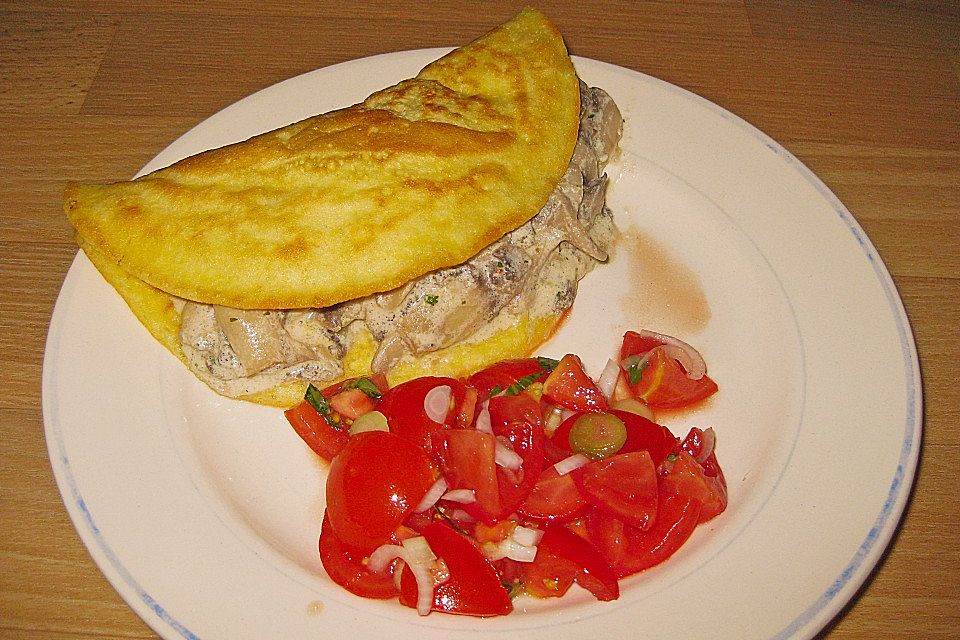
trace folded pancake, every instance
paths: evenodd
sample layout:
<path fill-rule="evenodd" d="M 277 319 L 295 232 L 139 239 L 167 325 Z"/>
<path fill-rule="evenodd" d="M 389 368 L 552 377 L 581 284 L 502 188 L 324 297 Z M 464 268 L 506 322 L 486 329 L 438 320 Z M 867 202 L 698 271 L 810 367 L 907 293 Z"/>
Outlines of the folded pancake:
<path fill-rule="evenodd" d="M 559 33 L 538 13 L 527 10 L 497 30 L 425 67 L 416 77 L 373 94 L 360 105 L 313 117 L 234 145 L 196 155 L 136 180 L 105 185 L 71 184 L 66 191 L 66 210 L 79 235 L 132 275 L 174 296 L 242 309 L 266 309 L 322 307 L 400 286 L 427 272 L 463 262 L 538 212 L 564 173 L 577 138 L 579 94 L 576 75 Z"/>
<path fill-rule="evenodd" d="M 620 135 L 620 114 L 607 95 L 579 83 L 559 33 L 541 13 L 526 9 L 505 25 L 428 65 L 414 78 L 375 93 L 358 105 L 307 119 L 234 145 L 199 154 L 136 180 L 103 185 L 70 184 L 65 192 L 65 208 L 84 251 L 154 336 L 220 394 L 286 406 L 301 396 L 304 386 L 377 370 L 388 371 L 393 382 L 428 372 L 458 375 L 502 358 L 525 353 L 544 340 L 572 301 L 577 282 L 596 261 L 603 260 L 614 231 L 603 201 L 606 179 L 601 172 Z"/>

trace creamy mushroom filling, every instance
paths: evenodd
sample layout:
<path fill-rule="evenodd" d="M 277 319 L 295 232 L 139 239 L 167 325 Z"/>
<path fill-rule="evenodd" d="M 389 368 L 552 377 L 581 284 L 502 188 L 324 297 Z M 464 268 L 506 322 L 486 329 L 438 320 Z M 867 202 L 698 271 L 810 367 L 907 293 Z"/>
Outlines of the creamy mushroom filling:
<path fill-rule="evenodd" d="M 572 305 L 579 280 L 598 263 L 605 261 L 616 232 L 610 211 L 605 205 L 607 178 L 603 171 L 617 148 L 622 130 L 622 117 L 614 101 L 604 91 L 581 84 L 581 114 L 578 140 L 567 171 L 539 213 L 526 223 L 503 237 L 463 264 L 429 273 L 398 289 L 320 309 L 296 310 L 238 310 L 190 302 L 182 307 L 181 343 L 192 371 L 219 393 L 236 397 L 267 389 L 294 378 L 319 383 L 343 375 L 343 357 L 350 345 L 352 323 L 364 324 L 379 344 L 372 363 L 373 371 L 388 371 L 406 355 L 432 352 L 501 327 L 497 323 L 512 322 L 523 313 L 536 318 L 562 312 Z"/>

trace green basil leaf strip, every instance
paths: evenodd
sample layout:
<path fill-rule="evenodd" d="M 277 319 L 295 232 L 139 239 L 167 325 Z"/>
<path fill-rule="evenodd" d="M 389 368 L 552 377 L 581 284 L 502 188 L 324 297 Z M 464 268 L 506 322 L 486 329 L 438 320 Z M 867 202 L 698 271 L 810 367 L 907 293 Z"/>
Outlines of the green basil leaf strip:
<path fill-rule="evenodd" d="M 518 380 L 507 388 L 504 392 L 505 395 L 510 396 L 518 395 L 547 372 L 541 371 L 523 377 Z"/>
<path fill-rule="evenodd" d="M 629 380 L 631 384 L 638 384 L 642 377 L 643 372 L 647 367 L 649 363 L 645 361 L 642 365 L 634 364 L 630 365 L 627 372 Z"/>
<path fill-rule="evenodd" d="M 621 367 L 626 367 L 628 378 L 631 384 L 636 384 L 640 381 L 643 372 L 649 363 L 644 360 L 645 356 L 640 354 L 636 354 L 626 357 L 621 363 Z"/>
<path fill-rule="evenodd" d="M 344 389 L 355 388 L 359 389 L 371 398 L 375 400 L 381 398 L 381 392 L 375 383 L 367 377 L 361 377 L 356 380 L 344 385 Z"/>
<path fill-rule="evenodd" d="M 539 356 L 536 359 L 540 367 L 546 371 L 550 372 L 554 370 L 560 361 L 555 359 Z"/>
<path fill-rule="evenodd" d="M 504 389 L 498 385 L 493 387 L 489 392 L 488 399 L 502 393 L 508 396 L 518 395 L 532 384 L 553 370 L 559 364 L 559 360 L 543 357 L 537 357 L 536 360 L 541 370 L 523 377 Z"/>
<path fill-rule="evenodd" d="M 327 422 L 334 426 L 331 420 L 332 410 L 328 401 L 324 395 L 312 384 L 308 385 L 304 398 L 317 412 L 327 420 Z"/>

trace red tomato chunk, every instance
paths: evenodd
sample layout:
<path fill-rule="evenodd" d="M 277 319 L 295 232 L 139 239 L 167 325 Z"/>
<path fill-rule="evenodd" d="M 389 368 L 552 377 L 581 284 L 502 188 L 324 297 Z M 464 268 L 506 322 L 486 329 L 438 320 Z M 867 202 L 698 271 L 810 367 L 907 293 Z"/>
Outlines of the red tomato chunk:
<path fill-rule="evenodd" d="M 344 543 L 362 550 L 370 551 L 389 540 L 399 526 L 421 501 L 436 479 L 437 471 L 431 459 L 410 441 L 389 432 L 373 431 L 354 435 L 332 461 L 326 485 L 327 512 L 332 530 Z"/>
<path fill-rule="evenodd" d="M 320 529 L 319 556 L 330 579 L 352 593 L 365 598 L 394 599 L 419 611 L 486 617 L 511 613 L 516 594 L 542 598 L 563 596 L 575 584 L 603 602 L 619 598 L 620 580 L 660 564 L 679 551 L 700 524 L 724 512 L 729 497 L 712 430 L 691 427 L 683 440 L 650 417 L 657 410 L 694 406 L 717 391 L 717 384 L 706 375 L 692 380 L 680 361 L 698 363 L 672 349 L 679 341 L 658 334 L 626 332 L 618 355 L 621 367 L 605 392 L 588 376 L 579 357 L 569 354 L 558 360 L 531 358 L 500 362 L 463 379 L 434 376 L 419 378 L 389 388 L 383 375 L 352 379 L 307 393 L 310 399 L 284 412 L 288 421 L 309 448 L 330 464 L 326 487 L 326 509 Z M 351 435 L 351 424 L 374 410 L 386 419 L 368 420 Z"/>

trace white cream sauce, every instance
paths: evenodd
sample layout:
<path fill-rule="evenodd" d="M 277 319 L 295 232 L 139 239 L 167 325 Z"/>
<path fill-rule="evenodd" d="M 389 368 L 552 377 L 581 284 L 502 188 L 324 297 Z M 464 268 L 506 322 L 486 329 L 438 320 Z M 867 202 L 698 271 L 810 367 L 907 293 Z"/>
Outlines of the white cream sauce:
<path fill-rule="evenodd" d="M 604 91 L 581 84 L 582 101 L 580 135 L 567 172 L 541 211 L 525 224 L 496 241 L 466 263 L 427 274 L 399 289 L 322 309 L 275 311 L 240 311 L 187 302 L 182 311 L 181 342 L 192 371 L 219 393 L 233 397 L 255 393 L 295 378 L 320 383 L 343 375 L 342 359 L 350 344 L 354 322 L 365 325 L 380 345 L 373 362 L 374 371 L 387 371 L 405 355 L 431 352 L 468 339 L 476 342 L 514 325 L 520 316 L 541 317 L 560 314 L 572 305 L 579 280 L 606 257 L 616 235 L 612 213 L 604 204 L 607 179 L 603 171 L 623 132 L 620 111 Z"/>

